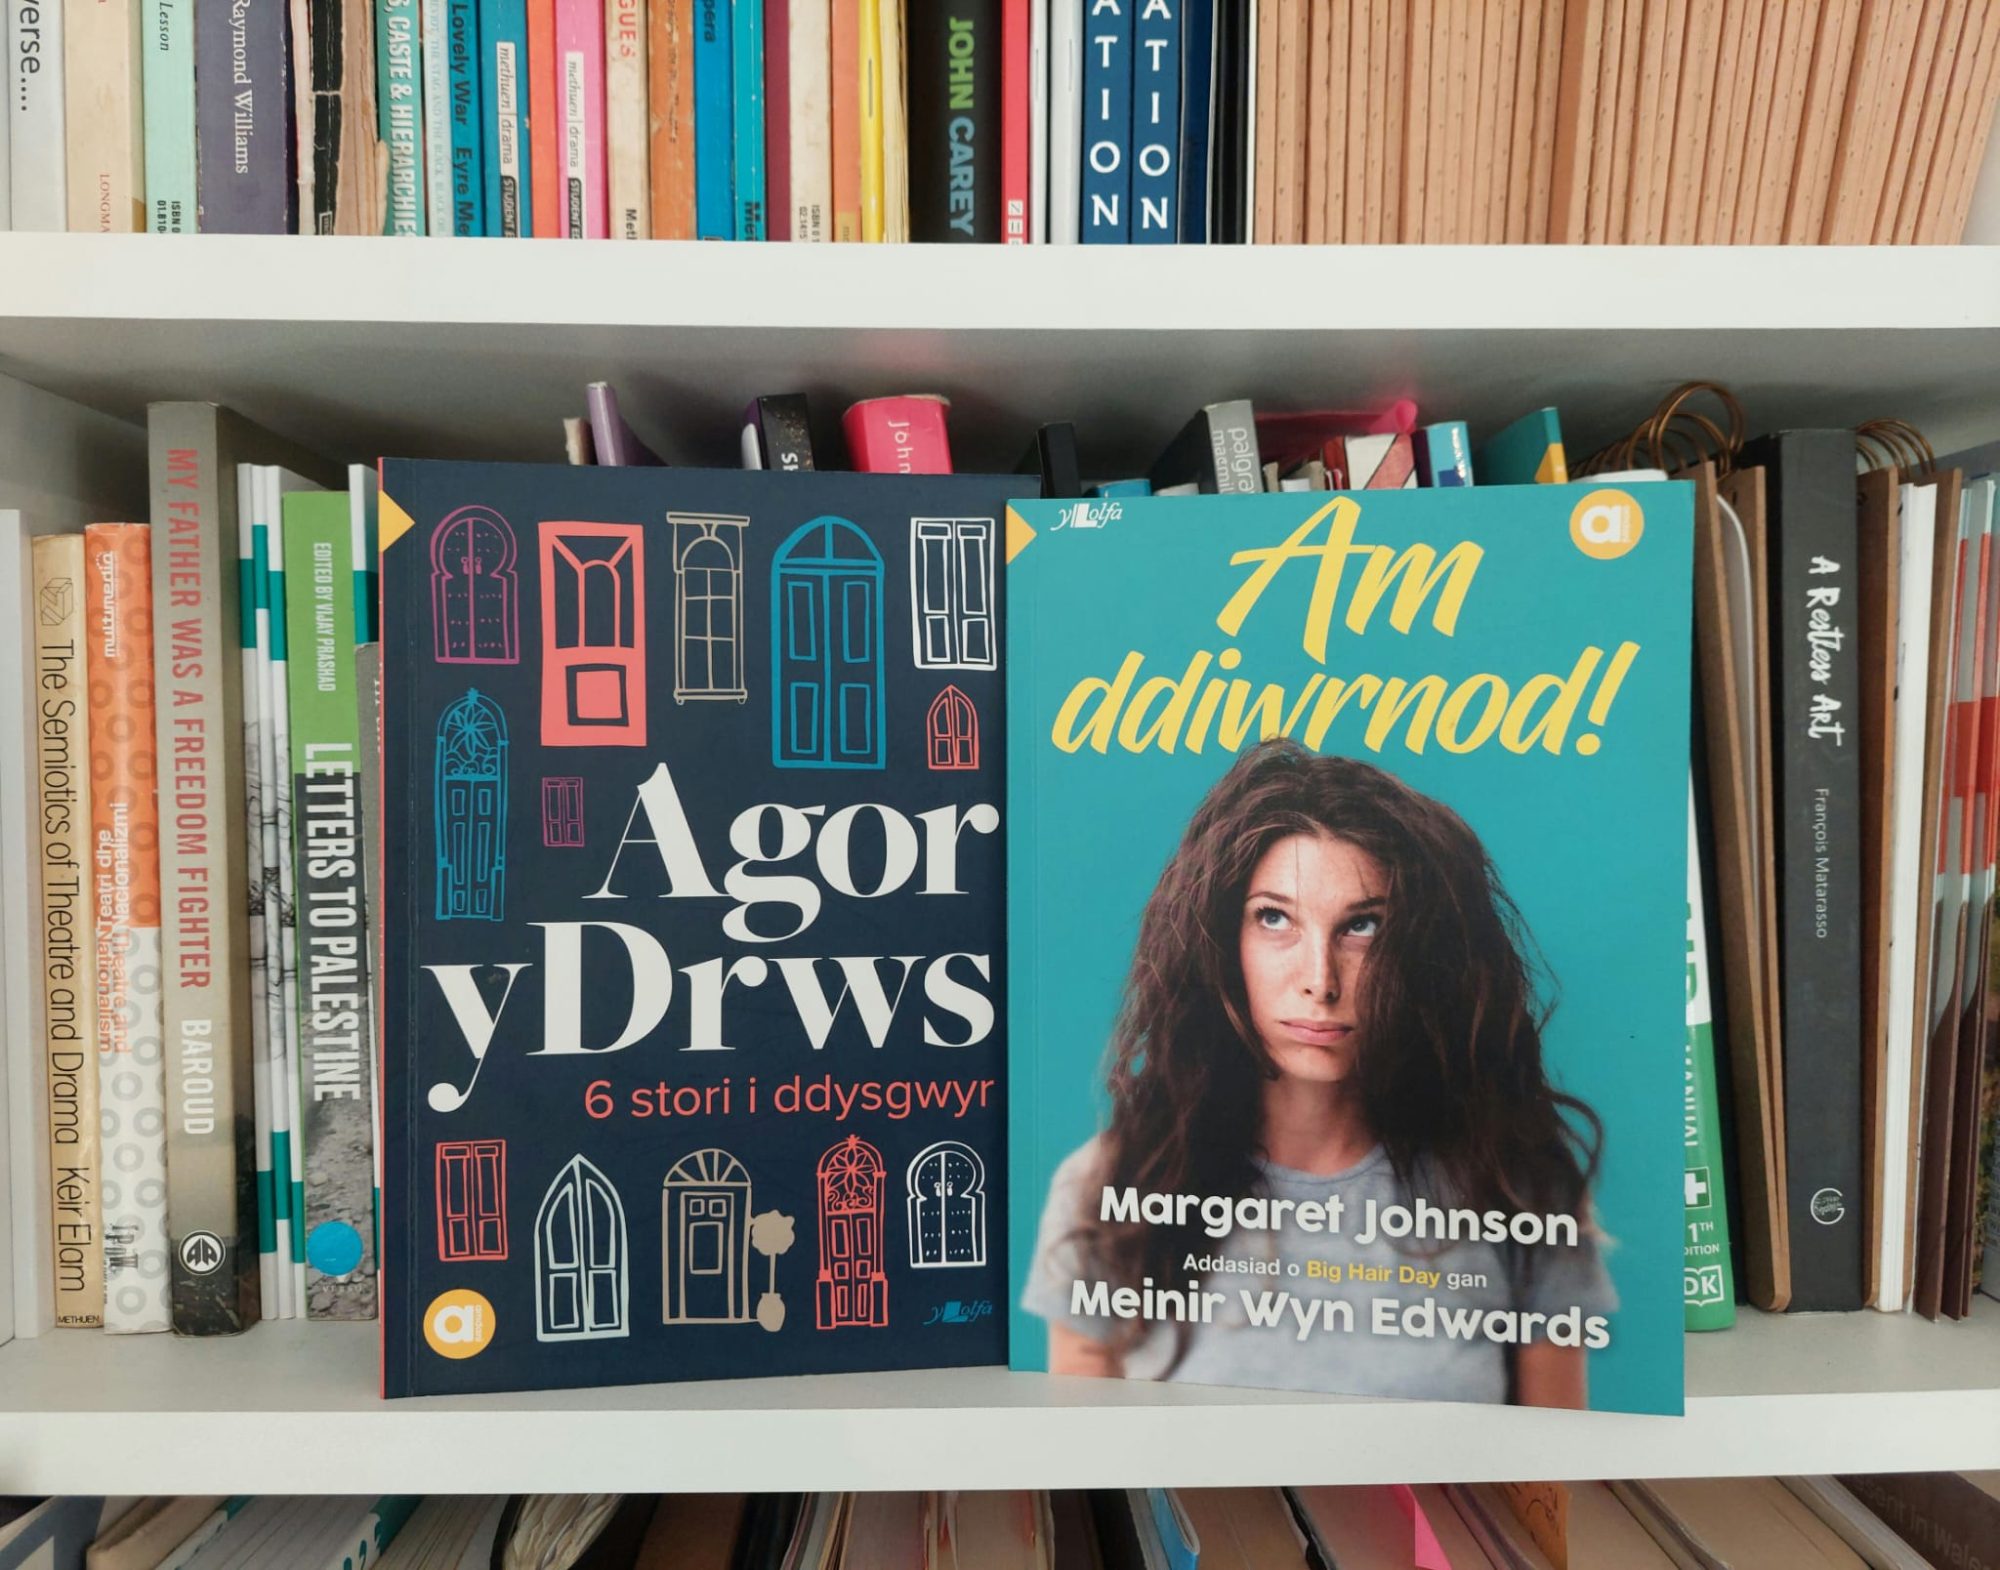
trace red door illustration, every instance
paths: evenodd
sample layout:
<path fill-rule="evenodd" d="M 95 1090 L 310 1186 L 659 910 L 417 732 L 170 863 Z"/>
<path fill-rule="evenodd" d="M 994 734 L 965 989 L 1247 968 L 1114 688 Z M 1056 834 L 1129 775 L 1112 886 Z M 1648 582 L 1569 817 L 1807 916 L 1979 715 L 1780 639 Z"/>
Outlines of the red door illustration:
<path fill-rule="evenodd" d="M 886 1326 L 888 1309 L 883 1234 L 885 1168 L 880 1153 L 857 1136 L 852 1134 L 824 1154 L 817 1168 L 820 1236 L 820 1260 L 816 1288 L 816 1324 L 821 1330 L 846 1326 Z"/>
<path fill-rule="evenodd" d="M 508 1257 L 505 1202 L 505 1141 L 495 1140 L 440 1142 L 436 1148 L 436 1199 L 439 1259 L 503 1261 Z"/>
<path fill-rule="evenodd" d="M 542 742 L 552 746 L 643 746 L 646 740 L 646 643 L 642 529 L 636 524 L 544 521 L 540 525 L 543 661 Z"/>
<path fill-rule="evenodd" d="M 954 685 L 948 685 L 933 702 L 927 714 L 926 735 L 929 768 L 934 771 L 955 771 L 976 770 L 979 764 L 979 746 L 977 714 L 969 698 Z"/>

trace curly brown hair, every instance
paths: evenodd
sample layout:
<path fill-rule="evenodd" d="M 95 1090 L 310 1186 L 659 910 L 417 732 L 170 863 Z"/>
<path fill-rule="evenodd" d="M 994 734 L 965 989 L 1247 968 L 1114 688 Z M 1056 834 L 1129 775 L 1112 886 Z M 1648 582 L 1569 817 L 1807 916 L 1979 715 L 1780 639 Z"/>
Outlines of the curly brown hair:
<path fill-rule="evenodd" d="M 1549 1083 L 1540 1038 L 1552 1005 L 1537 1001 L 1533 942 L 1476 834 L 1456 812 L 1368 762 L 1313 753 L 1288 740 L 1274 738 L 1243 754 L 1202 800 L 1146 905 L 1109 1057 L 1110 1118 L 1094 1179 L 1148 1192 L 1243 1197 L 1257 1186 L 1263 1086 L 1276 1072 L 1250 1021 L 1239 948 L 1241 913 L 1253 870 L 1272 843 L 1297 835 L 1329 835 L 1367 851 L 1387 873 L 1385 915 L 1367 957 L 1355 1075 L 1366 1118 L 1401 1180 L 1411 1183 L 1420 1163 L 1434 1202 L 1515 1210 L 1582 1211 L 1602 1146 L 1602 1124 L 1589 1106 Z M 1103 1221 L 1093 1215 L 1079 1230 L 1086 1261 L 1104 1278 L 1123 1285 L 1184 1282 L 1183 1257 L 1213 1248 L 1197 1224 L 1184 1228 Z M 1124 1325 L 1127 1349 L 1147 1327 Z"/>

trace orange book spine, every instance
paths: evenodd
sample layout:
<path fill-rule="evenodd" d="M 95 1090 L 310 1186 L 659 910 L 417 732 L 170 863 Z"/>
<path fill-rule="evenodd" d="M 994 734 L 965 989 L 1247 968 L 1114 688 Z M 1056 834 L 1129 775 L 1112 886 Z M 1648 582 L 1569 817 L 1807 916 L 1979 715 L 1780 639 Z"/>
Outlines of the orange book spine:
<path fill-rule="evenodd" d="M 558 110 L 555 27 L 555 0 L 527 0 L 530 142 L 532 202 L 532 232 L 535 237 L 562 237 L 562 194 L 561 119 Z"/>
<path fill-rule="evenodd" d="M 836 242 L 861 242 L 861 70 L 860 47 L 861 11 L 859 0 L 833 0 L 831 14 L 831 132 L 834 223 L 833 237 Z"/>
<path fill-rule="evenodd" d="M 164 1044 L 150 537 L 147 525 L 93 524 L 84 531 L 93 890 L 102 1154 L 107 1180 L 102 1191 L 106 1267 L 104 1329 L 113 1332 L 167 1331 L 171 1324 L 167 1250 Z"/>
<path fill-rule="evenodd" d="M 651 0 L 648 47 L 649 153 L 651 232 L 655 239 L 693 239 L 695 235 L 694 114 L 691 41 L 692 0 Z"/>

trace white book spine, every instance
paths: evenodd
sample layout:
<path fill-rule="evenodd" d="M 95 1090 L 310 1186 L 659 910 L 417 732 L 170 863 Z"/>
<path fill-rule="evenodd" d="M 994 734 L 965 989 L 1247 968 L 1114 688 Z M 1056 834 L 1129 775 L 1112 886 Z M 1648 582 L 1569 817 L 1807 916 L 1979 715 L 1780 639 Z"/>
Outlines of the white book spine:
<path fill-rule="evenodd" d="M 285 1040 L 282 1098 L 274 1107 L 274 1122 L 285 1131 L 288 1171 L 274 1175 L 288 1184 L 290 1224 L 287 1240 L 291 1283 L 287 1317 L 305 1317 L 305 1266 L 299 1232 L 304 1183 L 303 1142 L 298 1136 L 301 1071 L 297 1003 L 297 936 L 295 920 L 295 872 L 292 859 L 291 782 L 284 774 L 291 756 L 285 651 L 278 639 L 284 616 L 283 601 L 274 593 L 271 607 L 272 657 L 268 670 L 272 744 L 272 778 L 275 782 L 275 818 L 278 895 L 281 1029 Z M 268 549 L 273 585 L 283 584 L 284 564 L 281 519 L 282 486 L 278 469 L 264 469 L 263 510 L 268 525 Z"/>
<path fill-rule="evenodd" d="M 451 236 L 454 230 L 449 37 L 446 0 L 421 0 L 421 69 L 423 81 L 425 186 L 427 233 L 434 236 Z"/>
<path fill-rule="evenodd" d="M 646 0 L 604 0 L 606 52 L 605 90 L 610 236 L 615 239 L 644 240 L 651 237 L 648 78 L 648 21 Z"/>
<path fill-rule="evenodd" d="M 795 242 L 816 243 L 829 241 L 832 200 L 831 163 L 831 41 L 829 0 L 792 0 L 789 21 L 789 119 L 791 200 L 791 239 Z"/>
<path fill-rule="evenodd" d="M 1082 74 L 1083 0 L 1050 0 L 1047 138 L 1047 166 L 1048 240 L 1058 244 L 1078 244 L 1080 221 L 1082 139 Z"/>
<path fill-rule="evenodd" d="M 269 1085 L 275 1225 L 274 1288 L 266 1308 L 265 1318 L 296 1318 L 291 1264 L 292 1252 L 290 1146 L 293 1121 L 286 1021 L 280 874 L 282 857 L 278 826 L 279 802 L 287 796 L 277 773 L 274 737 L 285 727 L 280 707 L 282 689 L 273 690 L 273 627 L 276 619 L 271 586 L 272 526 L 263 467 L 245 466 L 250 478 L 250 507 L 266 580 L 258 597 L 256 657 L 260 725 L 256 740 L 260 798 L 258 828 L 263 875 L 260 897 L 265 963 L 262 999 Z"/>
<path fill-rule="evenodd" d="M 11 229 L 11 184 L 12 178 L 11 139 L 11 113 L 7 107 L 0 105 L 0 231 Z M 10 44 L 10 16 L 13 6 L 9 4 L 7 12 L 0 12 L 0 58 L 7 60 L 10 91 L 14 85 L 14 56 Z"/>
<path fill-rule="evenodd" d="M 67 0 L 65 67 L 65 125 L 68 185 L 68 228 L 73 231 L 126 233 L 144 231 L 144 196 L 140 0 Z"/>
<path fill-rule="evenodd" d="M 7 114 L 9 129 L 11 227 L 16 230 L 58 232 L 67 228 L 63 7 L 49 0 L 7 0 Z"/>
<path fill-rule="evenodd" d="M 1030 0 L 1030 183 L 1029 244 L 1048 242 L 1049 184 L 1050 43 L 1049 0 Z"/>
<path fill-rule="evenodd" d="M 249 909 L 247 944 L 251 1009 L 253 1092 L 260 1211 L 269 1207 L 274 1224 L 277 1175 L 273 1129 L 271 1034 L 266 1002 L 268 945 L 264 917 L 266 877 L 263 831 L 266 796 L 261 757 L 263 694 L 259 641 L 264 634 L 259 603 L 264 593 L 255 579 L 259 556 L 256 535 L 256 481 L 253 465 L 239 464 L 236 471 L 238 556 L 244 575 L 239 605 L 246 624 L 241 649 L 245 796 L 246 878 Z M 262 1246 L 260 1225 L 259 1274 L 261 1318 L 279 1318 L 278 1252 Z"/>

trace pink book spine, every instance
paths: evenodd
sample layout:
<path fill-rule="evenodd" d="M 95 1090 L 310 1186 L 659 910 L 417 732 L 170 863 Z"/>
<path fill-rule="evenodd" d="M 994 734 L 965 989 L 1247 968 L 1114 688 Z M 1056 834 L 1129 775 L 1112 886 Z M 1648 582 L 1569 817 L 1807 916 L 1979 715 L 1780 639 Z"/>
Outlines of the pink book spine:
<path fill-rule="evenodd" d="M 557 106 L 561 134 L 558 146 L 558 167 L 561 178 L 560 234 L 566 238 L 604 238 L 609 235 L 606 149 L 604 12 L 602 0 L 556 0 Z"/>
<path fill-rule="evenodd" d="M 895 396 L 862 401 L 847 408 L 842 422 L 853 469 L 865 473 L 946 474 L 953 473 L 946 429 L 947 400 L 929 396 Z"/>

